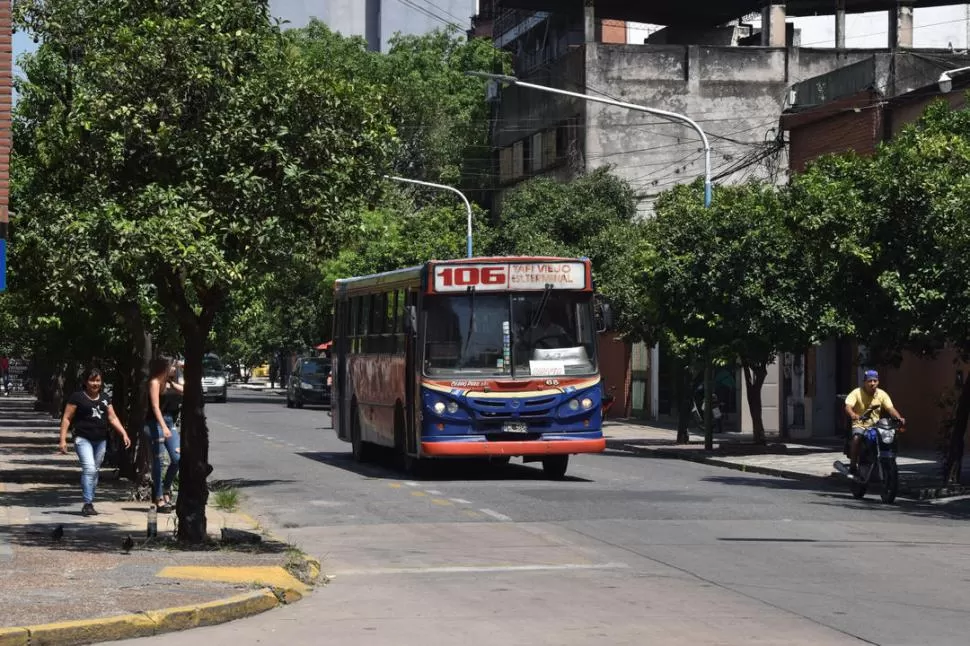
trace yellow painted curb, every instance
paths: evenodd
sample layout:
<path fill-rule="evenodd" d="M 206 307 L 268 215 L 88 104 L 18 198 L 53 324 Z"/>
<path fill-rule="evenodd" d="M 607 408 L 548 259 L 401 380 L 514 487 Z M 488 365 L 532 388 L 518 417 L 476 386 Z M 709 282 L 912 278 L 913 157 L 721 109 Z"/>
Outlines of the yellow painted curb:
<path fill-rule="evenodd" d="M 258 614 L 277 607 L 282 602 L 270 589 L 263 589 L 208 603 L 98 619 L 61 622 L 23 627 L 0 628 L 0 646 L 67 646 L 150 636 L 197 627 L 217 624 Z M 299 600 L 300 594 L 296 593 L 294 600 Z"/>
<path fill-rule="evenodd" d="M 26 646 L 29 642 L 29 632 L 24 628 L 0 628 L 0 646 Z"/>
<path fill-rule="evenodd" d="M 198 626 L 206 626 L 225 622 L 261 613 L 276 607 L 280 602 L 270 590 L 260 590 L 197 606 Z"/>
<path fill-rule="evenodd" d="M 163 578 L 210 581 L 245 584 L 251 583 L 283 590 L 292 590 L 302 594 L 308 592 L 308 587 L 280 566 L 251 566 L 229 567 L 205 566 L 170 566 L 163 569 L 156 575 Z"/>
<path fill-rule="evenodd" d="M 310 582 L 315 584 L 321 573 L 321 565 L 318 559 L 310 557 L 303 557 L 308 566 Z"/>
<path fill-rule="evenodd" d="M 126 615 L 96 619 L 60 622 L 41 625 L 27 626 L 30 645 L 56 645 L 60 646 L 117 640 L 155 635 L 155 623 L 145 615 L 137 614 Z"/>

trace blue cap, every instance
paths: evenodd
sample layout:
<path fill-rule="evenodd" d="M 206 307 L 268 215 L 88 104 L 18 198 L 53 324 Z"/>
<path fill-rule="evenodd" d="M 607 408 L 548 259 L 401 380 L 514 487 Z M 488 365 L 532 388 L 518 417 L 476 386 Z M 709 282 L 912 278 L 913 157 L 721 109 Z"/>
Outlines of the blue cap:
<path fill-rule="evenodd" d="M 879 380 L 879 373 L 875 370 L 866 370 L 864 374 L 865 380 L 875 379 Z"/>

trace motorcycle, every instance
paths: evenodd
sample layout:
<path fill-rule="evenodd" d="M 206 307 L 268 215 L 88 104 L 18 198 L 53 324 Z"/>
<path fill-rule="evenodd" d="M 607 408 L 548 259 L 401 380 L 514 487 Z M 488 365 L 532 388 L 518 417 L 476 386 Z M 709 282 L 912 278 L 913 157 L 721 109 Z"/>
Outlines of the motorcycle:
<path fill-rule="evenodd" d="M 887 504 L 893 503 L 898 493 L 899 481 L 897 462 L 898 433 L 905 430 L 898 421 L 890 418 L 882 418 L 864 430 L 858 460 L 858 469 L 855 475 L 851 475 L 849 466 L 840 461 L 834 463 L 835 469 L 850 479 L 850 485 L 853 496 L 857 499 L 863 499 L 866 495 L 869 485 L 877 481 L 882 483 L 881 500 Z M 873 409 L 869 409 L 861 416 L 864 420 L 871 416 Z"/>

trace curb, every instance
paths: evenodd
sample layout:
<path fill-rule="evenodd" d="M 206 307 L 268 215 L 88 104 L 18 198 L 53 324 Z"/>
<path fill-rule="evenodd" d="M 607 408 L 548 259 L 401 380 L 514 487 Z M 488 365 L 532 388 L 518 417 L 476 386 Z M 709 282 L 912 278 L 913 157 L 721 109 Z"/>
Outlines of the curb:
<path fill-rule="evenodd" d="M 300 600 L 303 596 L 295 590 L 275 591 L 268 588 L 197 605 L 177 607 L 98 619 L 67 621 L 33 626 L 0 628 L 0 646 L 25 646 L 46 645 L 67 646 L 151 636 L 198 627 L 214 625 L 262 613 L 278 606 Z"/>
<path fill-rule="evenodd" d="M 607 440 L 607 448 L 666 459 L 675 459 L 710 465 L 742 472 L 779 477 L 806 482 L 820 482 L 832 485 L 841 485 L 844 481 L 840 475 L 834 473 L 826 476 L 822 476 L 772 467 L 740 464 L 702 454 L 693 455 L 680 451 L 662 448 L 649 448 L 616 440 Z M 960 485 L 923 487 L 910 485 L 901 480 L 899 488 L 899 496 L 921 501 L 970 493 L 970 485 Z"/>

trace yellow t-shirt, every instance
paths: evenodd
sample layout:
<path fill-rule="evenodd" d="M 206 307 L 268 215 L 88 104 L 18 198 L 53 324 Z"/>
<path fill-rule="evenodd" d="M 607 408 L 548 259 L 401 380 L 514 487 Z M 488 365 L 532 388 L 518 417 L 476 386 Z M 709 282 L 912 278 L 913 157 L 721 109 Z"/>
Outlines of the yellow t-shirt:
<path fill-rule="evenodd" d="M 878 388 L 873 395 L 869 395 L 863 388 L 859 387 L 855 389 L 846 397 L 845 404 L 851 407 L 854 412 L 858 415 L 862 415 L 865 410 L 871 407 L 875 407 L 874 412 L 869 416 L 865 422 L 861 420 L 853 421 L 853 427 L 860 428 L 864 426 L 870 426 L 883 416 L 888 414 L 888 408 L 893 408 L 893 404 L 888 394 L 884 391 Z"/>

